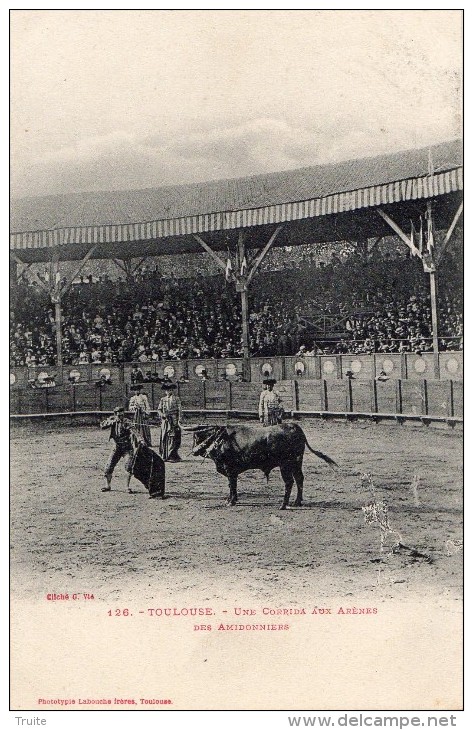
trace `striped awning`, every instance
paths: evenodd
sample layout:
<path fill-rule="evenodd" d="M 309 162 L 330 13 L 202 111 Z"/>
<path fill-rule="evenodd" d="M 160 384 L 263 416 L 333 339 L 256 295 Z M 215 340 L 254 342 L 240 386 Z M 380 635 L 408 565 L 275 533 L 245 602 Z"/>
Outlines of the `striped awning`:
<path fill-rule="evenodd" d="M 306 200 L 246 209 L 219 212 L 128 224 L 83 226 L 13 233 L 10 237 L 10 249 L 15 250 L 46 248 L 74 244 L 98 244 L 147 241 L 210 232 L 221 231 L 288 222 L 331 215 L 392 204 L 436 197 L 463 190 L 463 167 L 453 169 L 426 176 L 396 181 Z"/>

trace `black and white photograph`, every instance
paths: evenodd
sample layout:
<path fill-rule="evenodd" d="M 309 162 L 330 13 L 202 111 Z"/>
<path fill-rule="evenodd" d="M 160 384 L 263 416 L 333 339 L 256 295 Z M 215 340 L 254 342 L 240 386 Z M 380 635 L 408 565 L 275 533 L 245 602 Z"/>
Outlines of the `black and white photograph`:
<path fill-rule="evenodd" d="M 47 10 L 10 10 L 10 239 L 9 262 L 10 522 L 10 710 L 38 715 L 58 711 L 285 711 L 293 725 L 308 712 L 346 712 L 429 711 L 445 719 L 463 708 L 463 10 Z"/>

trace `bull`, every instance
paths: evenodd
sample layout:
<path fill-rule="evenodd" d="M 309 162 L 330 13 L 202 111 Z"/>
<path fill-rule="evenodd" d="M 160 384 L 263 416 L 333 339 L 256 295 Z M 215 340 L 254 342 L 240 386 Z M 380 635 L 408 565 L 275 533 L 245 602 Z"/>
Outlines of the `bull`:
<path fill-rule="evenodd" d="M 268 480 L 272 469 L 279 467 L 285 487 L 284 499 L 280 509 L 287 509 L 294 481 L 297 486 L 297 495 L 293 506 L 301 506 L 303 499 L 303 485 L 304 479 L 302 468 L 305 446 L 318 457 L 332 466 L 337 466 L 336 462 L 323 453 L 311 448 L 302 429 L 297 423 L 285 423 L 264 428 L 259 425 L 200 425 L 184 429 L 194 433 L 192 455 L 213 459 L 217 472 L 227 477 L 230 491 L 228 501 L 229 505 L 235 505 L 238 499 L 237 488 L 238 476 L 245 471 L 253 469 L 262 470 Z"/>

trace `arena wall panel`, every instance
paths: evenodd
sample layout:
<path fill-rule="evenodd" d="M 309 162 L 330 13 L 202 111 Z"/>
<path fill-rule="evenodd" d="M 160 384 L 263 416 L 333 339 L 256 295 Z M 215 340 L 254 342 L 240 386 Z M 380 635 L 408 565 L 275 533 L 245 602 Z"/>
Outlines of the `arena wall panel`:
<path fill-rule="evenodd" d="M 131 363 L 125 363 L 123 366 L 123 378 L 125 383 L 130 383 L 131 381 L 131 372 L 133 368 L 133 364 Z"/>
<path fill-rule="evenodd" d="M 463 352 L 447 352 L 439 354 L 439 362 L 440 378 L 448 380 L 463 380 Z"/>
<path fill-rule="evenodd" d="M 375 376 L 378 377 L 383 370 L 389 378 L 395 379 L 399 379 L 403 377 L 402 369 L 402 356 L 397 353 L 384 353 L 374 355 L 375 365 Z"/>
<path fill-rule="evenodd" d="M 261 383 L 265 378 L 270 377 L 280 381 L 283 376 L 283 359 L 279 357 L 265 357 L 263 358 L 251 358 L 250 363 L 251 381 Z"/>
<path fill-rule="evenodd" d="M 398 413 L 398 399 L 399 381 L 394 379 L 383 382 L 381 381 L 374 381 L 374 386 L 375 402 L 373 405 L 373 411 L 380 413 Z"/>
<path fill-rule="evenodd" d="M 205 408 L 204 387 L 204 383 L 197 381 L 191 381 L 187 383 L 179 383 L 178 390 L 179 397 L 180 397 L 183 409 L 201 409 Z"/>
<path fill-rule="evenodd" d="M 100 378 L 103 371 L 109 371 L 110 375 L 110 379 L 113 384 L 116 384 L 122 382 L 123 374 L 122 368 L 116 365 L 108 364 L 92 364 L 90 367 L 92 381 L 98 381 Z M 67 373 L 66 376 L 63 382 L 67 383 Z"/>
<path fill-rule="evenodd" d="M 371 380 L 374 376 L 374 358 L 370 355 L 341 355 L 342 367 L 342 377 L 346 377 L 346 372 L 351 371 L 356 379 L 361 380 Z"/>
<path fill-rule="evenodd" d="M 453 415 L 456 417 L 463 417 L 463 383 L 451 380 L 451 388 L 453 407 Z"/>
<path fill-rule="evenodd" d="M 438 360 L 433 353 L 414 354 L 387 353 L 372 355 L 343 354 L 339 355 L 271 357 L 250 359 L 251 380 L 259 383 L 264 379 L 263 366 L 270 366 L 270 376 L 279 381 L 286 379 L 309 380 L 321 378 L 328 380 L 346 377 L 346 371 L 351 370 L 357 379 L 366 380 L 379 376 L 383 369 L 391 379 L 429 380 L 438 379 L 459 381 L 463 379 L 463 351 L 439 353 Z M 56 385 L 67 385 L 73 373 L 78 383 L 95 382 L 99 379 L 101 369 L 110 370 L 112 383 L 131 382 L 132 362 L 122 365 L 94 364 L 54 366 L 10 367 L 10 387 L 25 387 L 29 380 L 36 380 L 40 372 L 55 376 Z M 243 360 L 239 358 L 172 361 L 137 363 L 145 375 L 148 371 L 164 378 L 166 368 L 172 368 L 167 373 L 172 380 L 177 381 L 182 379 L 197 380 L 201 377 L 195 372 L 206 368 L 209 380 L 223 380 L 225 375 L 230 380 L 237 381 L 243 370 Z"/>
<path fill-rule="evenodd" d="M 451 415 L 451 410 L 450 393 L 451 389 L 449 381 L 427 381 L 427 413 L 434 416 L 447 417 Z"/>
<path fill-rule="evenodd" d="M 43 373 L 51 377 L 54 377 L 54 382 L 58 385 L 62 385 L 63 379 L 61 368 L 53 365 L 38 365 L 36 366 L 27 368 L 27 379 L 30 381 L 36 381 L 41 375 Z"/>
<path fill-rule="evenodd" d="M 75 405 L 75 410 L 78 411 L 99 410 L 99 397 L 98 388 L 92 383 L 86 383 L 80 384 L 80 383 L 74 386 Z"/>
<path fill-rule="evenodd" d="M 61 386 L 45 389 L 47 408 L 47 413 L 59 413 L 72 411 L 74 407 L 74 400 L 72 394 L 72 387 L 68 385 L 69 386 Z"/>
<path fill-rule="evenodd" d="M 69 385 L 66 372 L 63 375 L 63 371 L 62 367 L 54 366 L 50 366 L 50 372 L 54 377 L 55 384 L 58 386 L 65 385 Z"/>
<path fill-rule="evenodd" d="M 64 385 L 70 385 L 68 380 L 68 376 L 69 370 L 64 371 L 62 367 L 56 366 L 48 366 L 46 369 L 50 375 L 54 376 L 54 381 L 57 386 Z"/>
<path fill-rule="evenodd" d="M 99 388 L 100 410 L 105 411 L 113 411 L 114 408 L 120 406 L 127 406 L 126 391 L 123 384 L 115 384 L 112 380 L 112 384 L 103 386 L 100 390 Z"/>
<path fill-rule="evenodd" d="M 228 387 L 226 382 L 218 382 L 207 381 L 205 384 L 205 398 L 206 408 L 212 410 L 224 410 L 228 409 Z"/>
<path fill-rule="evenodd" d="M 62 374 L 63 382 L 66 383 L 70 382 L 69 377 L 77 378 L 77 374 L 79 376 L 76 382 L 79 383 L 89 382 L 92 379 L 91 374 L 91 365 L 87 364 L 81 365 L 64 365 L 62 368 Z"/>
<path fill-rule="evenodd" d="M 200 374 L 204 368 L 207 373 L 207 378 L 213 380 L 217 380 L 217 361 L 212 359 L 198 359 L 194 360 L 188 360 L 188 372 L 187 376 L 190 381 L 200 379 Z"/>
<path fill-rule="evenodd" d="M 223 379 L 224 377 L 230 381 L 236 381 L 238 377 L 242 375 L 243 369 L 243 360 L 240 358 L 228 358 L 228 359 L 217 360 L 217 375 L 219 379 Z"/>
<path fill-rule="evenodd" d="M 154 362 L 148 362 L 144 363 L 138 362 L 134 362 L 132 363 L 126 363 L 122 366 L 123 374 L 123 382 L 130 384 L 131 382 L 131 374 L 132 370 L 135 365 L 142 370 L 144 377 L 148 371 L 154 374 L 156 369 Z M 94 379 L 97 380 L 99 376 Z"/>
<path fill-rule="evenodd" d="M 411 380 L 434 379 L 436 376 L 436 358 L 433 353 L 425 353 L 421 355 L 413 353 L 408 353 L 405 355 L 406 361 L 406 378 Z"/>
<path fill-rule="evenodd" d="M 163 379 L 166 374 L 171 380 L 179 380 L 183 378 L 188 379 L 188 361 L 171 361 L 165 361 L 153 363 L 154 367 L 153 372 Z"/>
<path fill-rule="evenodd" d="M 10 413 L 15 414 L 21 414 L 21 390 L 18 388 L 10 388 Z"/>
<path fill-rule="evenodd" d="M 251 382 L 253 383 L 238 383 L 232 384 L 231 390 L 232 398 L 232 410 L 249 411 L 257 412 L 261 390 L 261 383 Z"/>
<path fill-rule="evenodd" d="M 22 393 L 21 398 L 21 414 L 34 413 L 47 413 L 47 405 L 45 389 L 39 389 L 37 390 L 30 388 Z"/>
<path fill-rule="evenodd" d="M 349 385 L 351 390 L 351 403 L 349 403 L 349 409 L 355 412 L 368 413 L 373 412 L 373 381 L 371 380 L 364 381 L 356 379 L 351 380 Z"/>
<path fill-rule="evenodd" d="M 341 375 L 341 357 L 337 357 L 336 355 L 324 355 L 320 357 L 320 364 L 321 378 L 327 380 L 338 379 Z"/>
<path fill-rule="evenodd" d="M 305 361 L 309 358 L 304 357 L 286 356 L 282 358 L 284 365 L 283 370 L 286 378 L 308 379 L 308 363 Z"/>
<path fill-rule="evenodd" d="M 294 394 L 295 394 L 294 381 L 292 380 L 284 380 L 277 383 L 275 387 L 275 390 L 280 398 L 285 411 L 285 412 L 289 412 L 296 409 Z M 255 411 L 257 411 L 259 403 L 259 395 L 258 399 L 255 405 Z"/>
<path fill-rule="evenodd" d="M 325 381 L 327 384 L 326 392 L 327 396 L 327 410 L 333 412 L 347 412 L 349 409 L 347 381 Z"/>
<path fill-rule="evenodd" d="M 293 379 L 303 380 L 320 378 L 320 358 L 317 356 L 309 356 L 287 356 L 283 357 L 285 377 L 287 379 L 295 378 Z"/>
<path fill-rule="evenodd" d="M 150 396 L 148 396 L 150 404 L 152 410 L 157 410 L 159 403 L 161 399 L 165 394 L 160 383 L 151 383 L 150 386 Z"/>
<path fill-rule="evenodd" d="M 28 381 L 28 371 L 26 367 L 10 367 L 10 388 L 26 388 Z"/>
<path fill-rule="evenodd" d="M 297 381 L 297 396 L 298 406 L 297 410 L 304 411 L 321 411 L 328 410 L 325 403 L 324 384 L 327 382 L 322 380 L 312 381 Z"/>
<path fill-rule="evenodd" d="M 310 379 L 321 379 L 321 364 L 319 356 L 307 356 L 303 359 L 307 366 L 307 377 Z"/>

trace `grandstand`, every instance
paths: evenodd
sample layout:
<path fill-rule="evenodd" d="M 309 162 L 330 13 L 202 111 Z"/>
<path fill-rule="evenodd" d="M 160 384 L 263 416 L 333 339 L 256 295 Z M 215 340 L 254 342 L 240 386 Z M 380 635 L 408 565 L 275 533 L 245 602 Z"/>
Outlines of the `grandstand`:
<path fill-rule="evenodd" d="M 458 225 L 462 214 L 462 146 L 456 141 L 425 149 L 242 179 L 128 192 L 82 194 L 13 200 L 11 222 L 12 301 L 10 355 L 12 366 L 145 363 L 202 358 L 243 358 L 245 376 L 250 377 L 249 358 L 294 355 L 301 352 L 323 355 L 456 351 L 462 349 L 461 240 Z M 201 251 L 211 262 L 214 276 L 185 276 L 185 262 Z M 382 244 L 395 233 L 402 246 L 389 252 Z M 107 261 L 106 273 L 93 277 L 86 269 Z M 171 262 L 168 272 L 160 272 L 160 256 Z M 110 261 L 115 261 L 116 274 L 111 273 Z M 180 265 L 173 271 L 172 258 Z"/>

